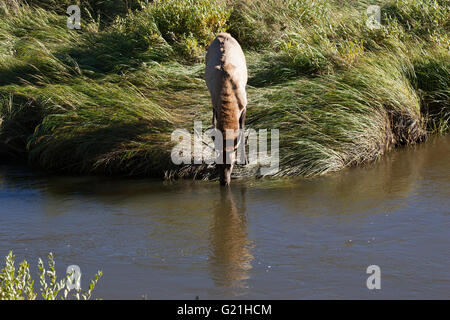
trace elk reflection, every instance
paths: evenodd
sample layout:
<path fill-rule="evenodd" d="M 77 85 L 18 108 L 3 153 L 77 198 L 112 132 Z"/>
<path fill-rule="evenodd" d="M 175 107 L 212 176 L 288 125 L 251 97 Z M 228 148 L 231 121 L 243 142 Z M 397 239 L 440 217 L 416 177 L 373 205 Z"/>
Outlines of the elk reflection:
<path fill-rule="evenodd" d="M 251 245 L 247 235 L 247 229 L 245 195 L 246 190 L 242 188 L 237 202 L 232 191 L 228 188 L 221 188 L 220 200 L 215 208 L 213 221 L 211 229 L 211 246 L 212 246 L 210 263 L 211 275 L 216 285 L 230 288 L 232 294 L 242 294 L 247 287 L 246 281 L 249 277 L 249 271 L 252 267 L 251 262 L 253 258 L 251 251 Z"/>

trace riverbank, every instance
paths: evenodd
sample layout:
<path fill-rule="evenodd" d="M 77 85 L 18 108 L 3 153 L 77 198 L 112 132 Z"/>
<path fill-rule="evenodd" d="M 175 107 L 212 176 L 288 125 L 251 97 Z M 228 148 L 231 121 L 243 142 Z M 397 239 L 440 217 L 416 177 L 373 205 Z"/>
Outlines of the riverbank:
<path fill-rule="evenodd" d="M 87 1 L 82 1 L 82 30 L 69 30 L 66 25 L 65 1 L 55 1 L 55 13 L 39 7 L 39 1 L 29 1 L 37 7 L 18 5 L 16 1 L 0 1 L 0 154 L 3 160 L 23 161 L 50 172 L 110 174 L 167 177 L 195 176 L 202 178 L 214 177 L 214 173 L 205 166 L 174 166 L 170 160 L 171 143 L 170 134 L 176 128 L 192 129 L 194 120 L 201 120 L 206 130 L 210 123 L 211 111 L 209 96 L 203 78 L 203 55 L 209 42 L 218 31 L 229 31 L 245 49 L 249 71 L 247 128 L 280 129 L 280 176 L 293 175 L 314 176 L 373 161 L 394 147 L 423 141 L 431 134 L 448 133 L 450 114 L 449 8 L 441 1 L 379 1 L 382 17 L 380 28 L 372 29 L 366 25 L 368 3 L 349 1 L 230 1 L 157 1 L 139 10 L 95 15 L 101 12 Z M 239 175 L 245 175 L 247 169 L 240 168 Z"/>

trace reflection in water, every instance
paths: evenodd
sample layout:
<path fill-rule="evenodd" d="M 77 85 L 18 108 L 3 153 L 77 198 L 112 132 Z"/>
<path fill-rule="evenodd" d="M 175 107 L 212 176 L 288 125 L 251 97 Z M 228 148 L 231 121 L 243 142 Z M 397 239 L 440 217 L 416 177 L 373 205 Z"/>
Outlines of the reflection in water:
<path fill-rule="evenodd" d="M 248 287 L 246 281 L 249 277 L 249 272 L 252 268 L 251 262 L 253 258 L 251 251 L 251 244 L 248 239 L 247 232 L 246 206 L 245 199 L 245 188 L 240 189 L 240 200 L 237 202 L 230 188 L 221 188 L 220 200 L 217 205 L 214 211 L 214 216 L 211 229 L 211 241 L 212 251 L 210 261 L 210 268 L 213 279 L 217 286 L 228 287 L 232 291 L 228 293 L 239 294 L 243 294 Z"/>

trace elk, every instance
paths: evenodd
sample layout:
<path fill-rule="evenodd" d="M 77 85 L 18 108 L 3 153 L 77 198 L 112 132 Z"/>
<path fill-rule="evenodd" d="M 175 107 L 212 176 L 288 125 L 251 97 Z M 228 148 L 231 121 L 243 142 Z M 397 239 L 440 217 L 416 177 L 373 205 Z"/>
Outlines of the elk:
<path fill-rule="evenodd" d="M 230 186 L 231 175 L 236 159 L 236 151 L 240 144 L 244 143 L 243 134 L 245 127 L 245 123 L 247 100 L 245 89 L 248 77 L 245 56 L 238 42 L 229 33 L 221 33 L 211 42 L 206 55 L 206 63 L 205 78 L 211 97 L 213 109 L 213 115 L 212 122 L 213 128 L 220 130 L 223 138 L 222 149 L 223 162 L 218 164 L 220 179 L 220 184 L 226 186 Z M 243 152 L 245 164 L 247 164 L 247 158 Z"/>

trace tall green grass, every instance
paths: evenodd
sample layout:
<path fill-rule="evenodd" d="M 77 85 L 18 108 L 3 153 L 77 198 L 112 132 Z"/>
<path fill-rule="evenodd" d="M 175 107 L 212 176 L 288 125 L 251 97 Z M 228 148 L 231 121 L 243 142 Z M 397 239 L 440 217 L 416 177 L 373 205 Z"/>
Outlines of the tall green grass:
<path fill-rule="evenodd" d="M 49 171 L 157 176 L 185 176 L 210 177 L 210 168 L 203 166 L 174 167 L 170 160 L 170 132 L 176 128 L 192 129 L 193 120 L 203 120 L 205 128 L 209 126 L 211 111 L 209 96 L 203 79 L 204 55 L 208 44 L 218 32 L 229 31 L 245 49 L 249 70 L 248 128 L 280 128 L 280 145 L 281 169 L 278 175 L 317 175 L 373 161 L 393 147 L 423 141 L 430 133 L 448 133 L 450 116 L 449 97 L 449 6 L 445 1 L 397 0 L 364 1 L 260 0 L 235 1 L 173 0 L 146 2 L 129 1 L 122 5 L 113 5 L 113 1 L 101 3 L 82 1 L 82 30 L 67 30 L 64 12 L 65 1 L 55 1 L 53 8 L 40 1 L 19 2 L 15 0 L 0 0 L 0 156 L 4 159 L 19 159 Z M 366 26 L 366 8 L 373 3 L 382 6 L 382 28 L 373 30 Z"/>

